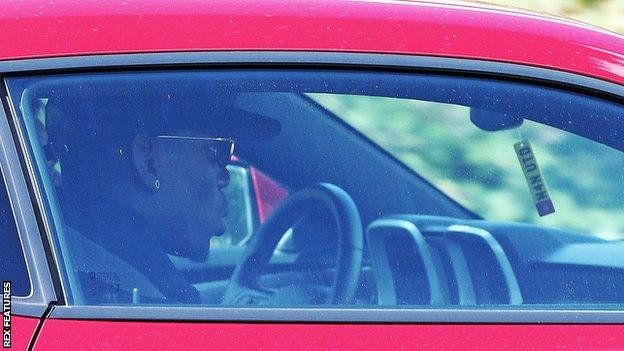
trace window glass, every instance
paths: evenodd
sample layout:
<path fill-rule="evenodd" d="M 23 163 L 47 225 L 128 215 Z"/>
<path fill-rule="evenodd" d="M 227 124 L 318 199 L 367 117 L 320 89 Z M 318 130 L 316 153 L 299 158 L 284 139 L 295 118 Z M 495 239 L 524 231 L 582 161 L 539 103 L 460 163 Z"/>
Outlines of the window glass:
<path fill-rule="evenodd" d="M 11 292 L 13 296 L 30 296 L 31 286 L 23 251 L 17 230 L 15 221 L 9 200 L 2 172 L 0 170 L 0 235 L 2 239 L 2 250 L 0 250 L 0 277 L 2 281 L 11 281 Z"/>
<path fill-rule="evenodd" d="M 282 202 L 287 195 L 287 191 L 268 176 L 238 159 L 233 159 L 227 167 L 230 175 L 230 182 L 223 190 L 228 202 L 228 212 L 225 218 L 225 231 L 222 235 L 211 237 L 210 248 L 225 247 L 235 245 L 244 245 L 258 226 L 269 216 L 273 209 Z"/>
<path fill-rule="evenodd" d="M 368 96 L 325 94 L 310 94 L 310 96 L 417 172 L 458 202 L 487 220 L 509 220 L 570 229 L 590 233 L 608 239 L 624 239 L 624 216 L 614 216 L 615 212 L 624 214 L 624 153 L 589 139 L 528 119 L 516 128 L 494 132 L 482 130 L 470 121 L 470 107 L 433 102 Z M 530 140 L 552 197 L 556 200 L 556 212 L 544 217 L 539 216 L 530 197 L 524 176 L 519 168 L 513 145 L 524 138 Z M 384 115 L 394 116 L 393 123 L 387 123 Z"/>
<path fill-rule="evenodd" d="M 69 74 L 8 78 L 8 86 L 19 117 L 24 125 L 54 224 L 54 239 L 71 305 L 169 305 L 307 307 L 319 306 L 490 307 L 578 308 L 591 305 L 619 309 L 624 301 L 624 265 L 620 259 L 624 244 L 624 153 L 624 108 L 614 102 L 541 86 L 476 78 L 422 74 L 288 70 L 184 70 Z"/>

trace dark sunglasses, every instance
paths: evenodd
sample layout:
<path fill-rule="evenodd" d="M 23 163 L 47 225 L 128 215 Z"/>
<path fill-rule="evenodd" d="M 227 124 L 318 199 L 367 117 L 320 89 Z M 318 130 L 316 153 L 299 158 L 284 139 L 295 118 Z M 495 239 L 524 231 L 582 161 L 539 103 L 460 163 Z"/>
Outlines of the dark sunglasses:
<path fill-rule="evenodd" d="M 216 165 L 220 167 L 225 167 L 230 161 L 234 153 L 235 145 L 235 139 L 229 138 L 202 137 L 188 136 L 160 135 L 156 138 L 172 140 L 188 140 L 203 141 L 209 143 L 209 146 L 211 161 Z"/>

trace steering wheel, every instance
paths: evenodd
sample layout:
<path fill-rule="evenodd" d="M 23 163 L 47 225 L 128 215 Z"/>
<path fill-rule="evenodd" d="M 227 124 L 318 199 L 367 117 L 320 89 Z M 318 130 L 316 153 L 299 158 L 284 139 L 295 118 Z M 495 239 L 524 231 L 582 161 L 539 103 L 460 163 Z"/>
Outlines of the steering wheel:
<path fill-rule="evenodd" d="M 242 258 L 233 273 L 222 301 L 224 305 L 244 305 L 268 300 L 273 292 L 260 286 L 258 282 L 260 275 L 265 269 L 279 241 L 285 232 L 301 219 L 312 213 L 314 209 L 319 209 L 328 213 L 335 221 L 339 239 L 336 264 L 336 271 L 327 303 L 335 305 L 353 304 L 358 284 L 362 260 L 363 244 L 363 238 L 361 221 L 359 213 L 355 204 L 349 195 L 339 187 L 328 183 L 320 183 L 311 187 L 303 189 L 288 197 L 262 225 L 252 237 Z"/>

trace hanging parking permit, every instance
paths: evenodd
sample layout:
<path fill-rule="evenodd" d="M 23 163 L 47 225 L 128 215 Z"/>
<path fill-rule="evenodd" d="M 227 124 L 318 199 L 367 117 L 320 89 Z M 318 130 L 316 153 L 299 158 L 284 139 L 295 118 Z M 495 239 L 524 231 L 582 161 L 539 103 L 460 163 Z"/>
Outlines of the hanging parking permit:
<path fill-rule="evenodd" d="M 513 145 L 514 147 L 532 196 L 539 216 L 545 216 L 555 212 L 554 205 L 549 195 L 543 175 L 539 167 L 529 140 L 525 139 Z"/>

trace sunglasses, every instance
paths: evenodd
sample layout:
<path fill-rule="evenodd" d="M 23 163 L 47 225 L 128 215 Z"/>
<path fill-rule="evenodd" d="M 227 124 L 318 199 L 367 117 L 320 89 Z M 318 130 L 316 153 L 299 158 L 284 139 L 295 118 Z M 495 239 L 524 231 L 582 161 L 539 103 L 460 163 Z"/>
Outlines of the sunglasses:
<path fill-rule="evenodd" d="M 229 138 L 200 137 L 190 136 L 160 135 L 156 137 L 160 139 L 173 140 L 202 141 L 208 143 L 208 148 L 210 152 L 211 161 L 219 167 L 225 167 L 230 161 L 234 153 L 235 145 L 235 139 Z"/>

